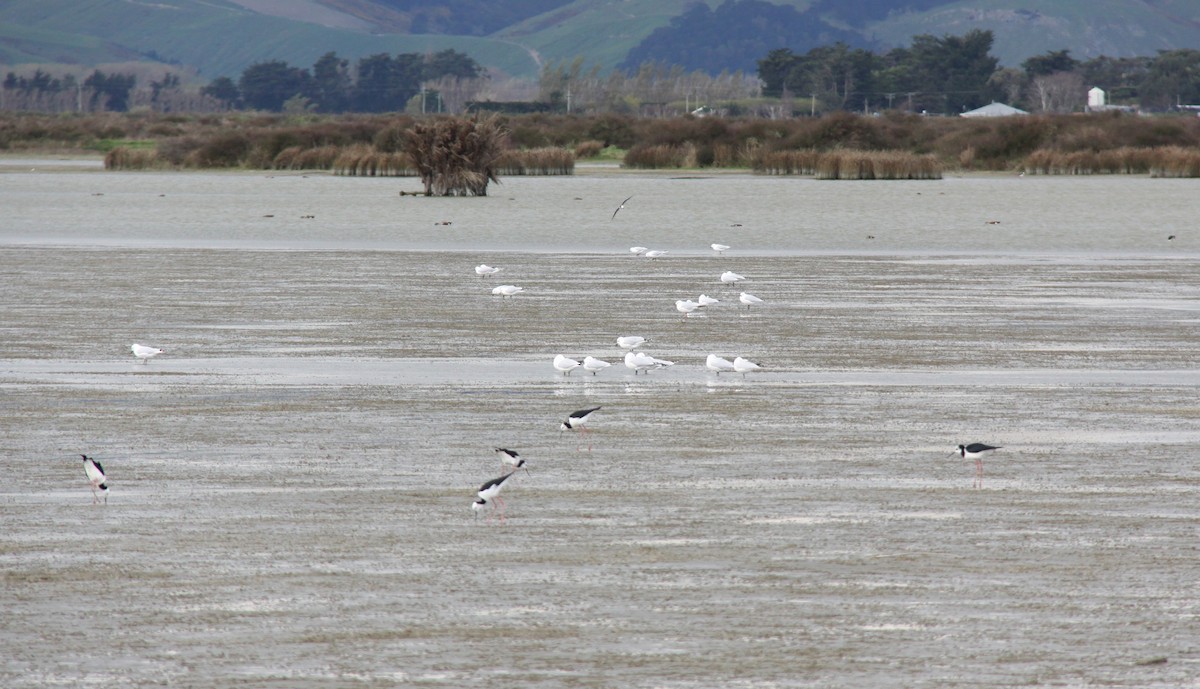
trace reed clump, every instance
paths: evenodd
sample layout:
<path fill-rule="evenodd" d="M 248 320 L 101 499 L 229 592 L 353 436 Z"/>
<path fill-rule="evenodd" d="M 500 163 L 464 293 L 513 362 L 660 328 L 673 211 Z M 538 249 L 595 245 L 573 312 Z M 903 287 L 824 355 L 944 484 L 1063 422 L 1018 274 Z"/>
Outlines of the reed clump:
<path fill-rule="evenodd" d="M 896 151 L 836 151 L 821 154 L 816 166 L 816 175 L 817 179 L 836 180 L 934 180 L 942 178 L 943 168 L 941 162 L 932 154 L 918 154 Z"/>
<path fill-rule="evenodd" d="M 307 148 L 296 146 L 286 148 L 278 153 L 272 161 L 271 168 L 278 170 L 330 170 L 343 149 L 338 146 L 327 145 L 313 148 Z"/>
<path fill-rule="evenodd" d="M 555 147 L 545 147 L 528 150 L 507 150 L 501 154 L 496 164 L 498 174 L 518 176 L 529 175 L 573 175 L 576 157 L 574 151 Z"/>
<path fill-rule="evenodd" d="M 1170 178 L 1193 178 L 1200 177 L 1200 148 L 1187 148 L 1175 146 L 1156 148 L 1157 154 L 1150 168 L 1151 177 Z"/>
<path fill-rule="evenodd" d="M 626 153 L 623 162 L 624 167 L 644 169 L 687 168 L 697 167 L 696 146 L 690 142 L 680 145 L 666 144 L 644 145 L 636 145 Z"/>
<path fill-rule="evenodd" d="M 406 131 L 405 151 L 414 164 L 423 184 L 425 196 L 486 196 L 489 183 L 497 180 L 497 163 L 506 149 L 507 130 L 497 116 L 493 116 L 462 118 L 453 117 L 419 122 Z"/>
<path fill-rule="evenodd" d="M 751 157 L 750 166 L 754 172 L 776 175 L 798 175 L 811 176 L 816 174 L 818 165 L 823 153 L 819 151 L 811 148 L 800 150 L 759 150 Z"/>
<path fill-rule="evenodd" d="M 605 147 L 604 142 L 594 139 L 590 139 L 576 144 L 574 150 L 574 156 L 576 160 L 594 158 L 599 156 Z"/>
<path fill-rule="evenodd" d="M 1116 149 L 1067 151 L 1052 149 L 1039 149 L 1028 155 L 1021 167 L 1029 174 L 1057 175 L 1128 174 L 1149 174 L 1155 177 L 1200 177 L 1200 148 L 1176 146 L 1148 147 L 1125 146 Z"/>
<path fill-rule="evenodd" d="M 122 147 L 116 147 L 106 154 L 104 160 L 104 168 L 108 170 L 123 170 L 127 171 L 140 170 L 159 170 L 173 167 L 170 162 L 160 158 L 155 150 L 151 149 Z"/>
<path fill-rule="evenodd" d="M 366 176 L 409 177 L 418 176 L 417 168 L 406 152 L 400 151 L 380 151 L 371 146 L 361 145 L 342 148 L 330 167 L 335 175 L 350 176 Z"/>

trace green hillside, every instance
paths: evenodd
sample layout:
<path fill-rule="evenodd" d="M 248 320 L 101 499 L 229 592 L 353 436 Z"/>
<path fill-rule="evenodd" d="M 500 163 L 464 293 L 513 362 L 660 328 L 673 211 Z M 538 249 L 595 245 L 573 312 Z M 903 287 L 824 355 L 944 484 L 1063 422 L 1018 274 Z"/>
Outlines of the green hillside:
<path fill-rule="evenodd" d="M 223 0 L 158 0 L 154 3 L 132 3 L 121 0 L 10 0 L 0 4 L 0 25 L 16 36 L 45 36 L 55 39 L 21 44 L 4 39 L 6 58 L 14 62 L 90 62 L 93 55 L 98 62 L 128 60 L 130 54 L 153 55 L 165 61 L 195 66 L 204 78 L 239 75 L 248 65 L 276 58 L 298 66 L 310 66 L 321 55 L 332 50 L 349 59 L 380 53 L 436 52 L 450 47 L 468 53 L 481 63 L 515 76 L 535 76 L 539 65 L 526 49 L 507 41 L 484 38 L 420 35 L 375 35 L 256 14 Z M 80 47 L 80 59 L 71 59 L 61 47 L 76 42 Z M 103 59 L 107 53 L 98 49 L 106 43 L 113 44 L 112 59 Z"/>
<path fill-rule="evenodd" d="M 584 58 L 585 67 L 613 68 L 633 48 L 686 9 L 692 0 L 579 0 L 484 37 L 371 33 L 256 13 L 230 0 L 159 0 L 137 3 L 126 0 L 5 0 L 0 3 L 0 64 L 67 63 L 87 65 L 151 58 L 197 68 L 202 79 L 239 75 L 251 64 L 275 59 L 306 68 L 329 50 L 353 61 L 372 54 L 426 53 L 451 48 L 468 54 L 480 63 L 514 77 L 535 79 L 542 64 Z M 1017 66 L 1026 58 L 1053 50 L 1069 49 L 1073 57 L 1155 55 L 1159 49 L 1200 47 L 1200 0 L 1040 0 L 964 0 L 921 13 L 894 12 L 864 28 L 864 34 L 885 48 L 908 45 L 915 34 L 960 35 L 973 28 L 989 29 L 995 36 L 993 52 L 1005 66 Z M 376 0 L 353 0 L 359 10 L 377 8 L 379 16 L 395 12 Z M 318 8 L 327 17 L 347 2 L 328 2 Z M 775 0 L 805 11 L 812 0 Z M 361 11 L 343 25 L 363 25 L 370 13 Z M 305 20 L 297 5 L 276 5 Z M 723 0 L 704 0 L 713 9 Z"/>
<path fill-rule="evenodd" d="M 1084 60 L 1104 55 L 1112 57 L 1153 56 L 1160 50 L 1200 47 L 1200 1 L 1174 2 L 1162 0 L 1135 2 L 1128 0 L 1040 0 L 1036 3 L 1007 0 L 964 0 L 926 12 L 891 16 L 866 28 L 876 38 L 891 45 L 907 45 L 914 34 L 961 35 L 974 28 L 992 31 L 996 38 L 992 52 L 1004 66 L 1016 67 L 1028 57 L 1054 50 L 1069 49 L 1073 58 Z"/>

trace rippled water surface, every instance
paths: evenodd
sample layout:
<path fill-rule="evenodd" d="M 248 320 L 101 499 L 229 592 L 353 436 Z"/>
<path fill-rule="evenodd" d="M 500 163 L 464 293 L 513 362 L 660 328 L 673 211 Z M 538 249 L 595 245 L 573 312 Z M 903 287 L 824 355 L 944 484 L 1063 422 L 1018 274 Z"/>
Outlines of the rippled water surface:
<path fill-rule="evenodd" d="M 588 168 L 569 178 L 507 178 L 484 200 L 400 197 L 415 181 L 237 173 L 123 174 L 12 159 L 0 168 L 0 534 L 0 686 L 235 687 L 465 686 L 518 687 L 1200 687 L 1199 453 L 1200 191 L 1195 181 L 1136 178 L 967 177 L 915 183 L 824 182 L 743 175 L 645 175 Z M 506 486 L 507 521 L 472 519 L 474 490 L 501 472 L 495 446 L 517 448 L 530 466 Z M 642 375 L 623 367 L 616 336 L 645 335 L 647 352 L 676 365 Z M 111 475 L 108 505 L 94 507 L 78 453 L 97 456 Z M 976 468 L 950 451 L 974 440 L 1004 446 L 986 461 L 982 489 L 972 488 Z M 746 377 L 704 370 L 706 354 L 749 357 L 765 368 Z M 556 353 L 612 361 L 598 376 L 554 372 Z M 559 432 L 568 411 L 599 405 L 589 438 Z M 684 319 L 672 302 L 705 293 L 722 301 Z M 167 350 L 145 365 L 131 361 L 133 341 Z M 630 256 L 633 244 L 669 251 L 658 261 Z M 504 269 L 497 278 L 478 278 L 471 268 L 484 262 Z M 502 282 L 526 288 L 511 300 L 490 294 Z M 766 301 L 750 311 L 736 302 L 742 290 Z M 717 280 L 728 269 L 748 278 L 732 289 Z"/>

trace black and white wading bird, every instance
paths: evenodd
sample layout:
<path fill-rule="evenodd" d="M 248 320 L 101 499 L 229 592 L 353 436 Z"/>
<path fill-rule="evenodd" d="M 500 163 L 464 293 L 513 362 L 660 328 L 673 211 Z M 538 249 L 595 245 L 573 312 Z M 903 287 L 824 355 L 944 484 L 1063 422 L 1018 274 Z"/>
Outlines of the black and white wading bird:
<path fill-rule="evenodd" d="M 500 457 L 502 464 L 502 471 L 507 467 L 507 472 L 511 473 L 519 469 L 524 468 L 527 472 L 526 462 L 517 451 L 511 449 L 498 447 L 493 449 Z"/>
<path fill-rule="evenodd" d="M 502 524 L 505 519 L 505 505 L 499 494 L 506 481 L 516 473 L 513 471 L 488 481 L 481 486 L 477 493 L 477 498 L 471 505 L 477 520 L 479 512 L 490 506 L 490 511 L 487 518 L 489 522 L 494 514 Z"/>
<path fill-rule="evenodd" d="M 109 489 L 106 483 L 107 478 L 103 468 L 99 462 L 85 455 L 81 455 L 83 462 L 85 473 L 91 487 L 94 499 L 93 504 L 99 503 L 100 501 L 97 489 L 103 494 L 104 503 L 106 504 L 108 491 Z"/>
<path fill-rule="evenodd" d="M 590 432 L 586 426 L 589 418 L 594 412 L 598 411 L 602 407 L 598 406 L 572 412 L 561 425 L 560 431 L 576 430 L 582 435 L 588 437 L 588 451 L 592 451 Z"/>
<path fill-rule="evenodd" d="M 981 488 L 983 479 L 983 467 L 982 458 L 984 454 L 1001 448 L 998 446 L 992 446 L 981 443 L 973 443 L 968 445 L 958 445 L 956 453 L 966 459 L 974 460 L 976 467 L 976 471 L 975 480 L 973 484 L 973 488 Z"/>

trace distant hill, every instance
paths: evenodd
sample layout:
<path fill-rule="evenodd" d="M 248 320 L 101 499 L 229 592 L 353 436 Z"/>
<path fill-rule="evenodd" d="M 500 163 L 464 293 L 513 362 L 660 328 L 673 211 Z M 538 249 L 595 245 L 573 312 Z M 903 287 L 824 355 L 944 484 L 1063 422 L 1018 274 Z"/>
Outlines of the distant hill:
<path fill-rule="evenodd" d="M 710 22 L 699 32 L 693 19 L 705 14 L 694 0 L 253 0 L 159 0 L 135 3 L 124 0 L 4 0 L 0 5 L 0 64 L 67 63 L 87 65 L 145 60 L 196 67 L 203 79 L 238 75 L 253 63 L 276 59 L 307 68 L 329 50 L 351 60 L 378 53 L 434 52 L 451 47 L 504 74 L 536 79 L 542 65 L 583 58 L 586 65 L 609 69 L 650 60 L 710 71 L 748 69 L 757 53 L 784 46 L 802 52 L 810 42 L 839 40 L 880 50 L 908 45 L 913 34 L 960 35 L 973 28 L 991 30 L 995 36 L 993 53 L 1004 66 L 1017 66 L 1030 56 L 1067 48 L 1073 57 L 1156 55 L 1158 50 L 1200 47 L 1200 0 L 922 0 L 771 0 L 779 11 L 764 9 L 765 0 L 753 0 L 757 5 L 723 7 L 723 0 L 706 0 Z M 786 35 L 798 45 L 774 45 Z"/>

